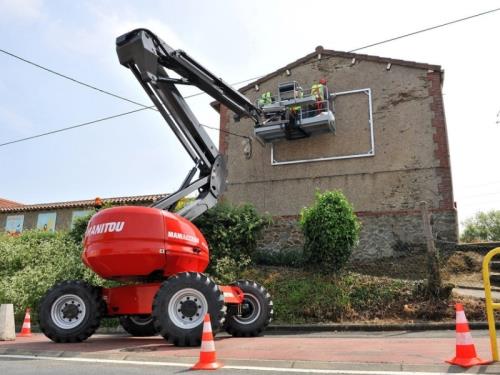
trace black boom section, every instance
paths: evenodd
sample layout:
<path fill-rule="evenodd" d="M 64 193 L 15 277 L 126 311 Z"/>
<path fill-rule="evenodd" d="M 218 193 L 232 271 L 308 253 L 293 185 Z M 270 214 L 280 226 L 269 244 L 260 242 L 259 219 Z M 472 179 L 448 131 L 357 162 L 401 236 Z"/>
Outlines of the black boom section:
<path fill-rule="evenodd" d="M 230 109 L 241 117 L 251 117 L 257 124 L 260 120 L 260 110 L 244 96 L 217 77 L 181 50 L 174 50 L 149 30 L 137 29 L 118 37 L 116 41 L 118 55 L 120 63 L 130 69 L 194 162 L 199 172 L 198 178 L 192 182 L 195 173 L 190 172 L 177 192 L 154 203 L 153 207 L 164 209 L 172 209 L 180 199 L 195 191 L 199 193 L 195 201 L 182 209 L 179 214 L 191 220 L 200 215 L 209 208 L 216 204 L 218 197 L 225 190 L 226 168 L 217 148 L 207 133 L 197 119 L 176 87 L 177 84 L 187 84 L 196 86 Z M 183 78 L 178 79 L 170 77 L 165 69 L 172 70 Z"/>

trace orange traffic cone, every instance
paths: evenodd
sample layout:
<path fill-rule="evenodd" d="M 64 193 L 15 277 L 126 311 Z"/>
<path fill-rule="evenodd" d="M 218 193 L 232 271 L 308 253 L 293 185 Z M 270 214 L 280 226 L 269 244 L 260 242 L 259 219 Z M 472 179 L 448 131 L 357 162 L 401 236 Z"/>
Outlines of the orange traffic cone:
<path fill-rule="evenodd" d="M 458 303 L 456 305 L 456 356 L 452 359 L 445 361 L 448 363 L 461 366 L 467 368 L 476 365 L 490 364 L 492 361 L 483 360 L 477 356 L 474 343 L 473 342 L 469 327 L 462 304 Z"/>
<path fill-rule="evenodd" d="M 199 361 L 190 370 L 214 370 L 219 368 L 223 366 L 223 364 L 216 361 L 216 355 L 214 341 L 212 333 L 211 323 L 210 319 L 210 315 L 207 313 L 204 318 L 204 322 L 203 329 L 201 346 L 200 355 Z"/>
<path fill-rule="evenodd" d="M 16 335 L 19 337 L 29 337 L 32 335 L 31 332 L 31 327 L 30 312 L 30 308 L 27 308 L 24 320 L 20 334 Z"/>

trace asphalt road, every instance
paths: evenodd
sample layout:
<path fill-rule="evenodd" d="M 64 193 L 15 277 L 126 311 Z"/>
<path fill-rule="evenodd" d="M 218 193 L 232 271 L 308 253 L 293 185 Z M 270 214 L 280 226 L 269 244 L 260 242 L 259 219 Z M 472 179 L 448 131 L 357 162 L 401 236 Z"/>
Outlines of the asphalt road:
<path fill-rule="evenodd" d="M 217 356 L 226 366 L 216 371 L 225 374 L 282 374 L 307 373 L 345 375 L 427 375 L 463 373 L 464 369 L 446 364 L 444 360 L 453 357 L 455 350 L 455 331 L 410 331 L 350 332 L 295 332 L 275 334 L 253 338 L 232 338 L 222 335 L 216 339 Z M 20 338 L 11 342 L 0 342 L 0 375 L 31 374 L 35 375 L 90 374 L 95 375 L 160 374 L 184 374 L 198 360 L 199 348 L 178 348 L 168 344 L 161 337 L 136 338 L 121 334 L 97 335 L 82 343 L 72 344 L 55 344 L 39 333 L 27 338 Z M 490 356 L 488 330 L 475 330 L 473 334 L 479 356 L 486 359 Z M 488 366 L 476 366 L 466 373 L 500 374 L 500 364 Z"/>
<path fill-rule="evenodd" d="M 89 359 L 83 362 L 68 358 L 63 360 L 47 359 L 21 358 L 4 357 L 0 356 L 0 370 L 1 374 L 10 375 L 69 375 L 142 375 L 146 374 L 151 375 L 182 374 L 191 372 L 187 366 L 177 365 L 159 365 L 112 363 L 96 363 Z M 428 372 L 398 372 L 378 370 L 374 368 L 368 371 L 352 369 L 348 370 L 323 369 L 292 369 L 278 368 L 274 369 L 270 368 L 257 368 L 239 369 L 234 366 L 227 366 L 229 367 L 219 369 L 215 372 L 222 374 L 268 375 L 294 373 L 305 373 L 345 375 L 393 375 L 397 374 L 404 375 L 447 375 L 450 373 Z M 214 371 L 197 371 L 196 373 L 203 374 L 207 373 L 214 374 Z"/>

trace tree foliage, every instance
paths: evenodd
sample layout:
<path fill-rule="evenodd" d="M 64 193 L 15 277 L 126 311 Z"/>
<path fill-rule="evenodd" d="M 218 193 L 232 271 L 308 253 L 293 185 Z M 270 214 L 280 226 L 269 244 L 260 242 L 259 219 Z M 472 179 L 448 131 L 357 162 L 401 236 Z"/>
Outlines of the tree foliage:
<path fill-rule="evenodd" d="M 479 212 L 473 217 L 464 221 L 464 230 L 460 240 L 463 242 L 470 242 L 493 241 L 500 241 L 500 210 L 492 210 L 488 212 Z"/>
<path fill-rule="evenodd" d="M 341 270 L 346 263 L 353 249 L 359 238 L 360 224 L 355 214 L 351 205 L 347 200 L 343 193 L 339 191 L 328 191 L 324 193 L 317 192 L 314 204 L 308 208 L 304 208 L 301 212 L 300 223 L 305 238 L 304 251 L 304 263 L 323 272 L 335 272 Z"/>

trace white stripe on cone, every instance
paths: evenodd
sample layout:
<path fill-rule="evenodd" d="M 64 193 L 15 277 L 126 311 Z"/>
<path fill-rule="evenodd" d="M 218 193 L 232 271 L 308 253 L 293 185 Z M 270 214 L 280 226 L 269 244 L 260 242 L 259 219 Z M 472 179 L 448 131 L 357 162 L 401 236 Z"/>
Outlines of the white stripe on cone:
<path fill-rule="evenodd" d="M 465 312 L 463 311 L 457 311 L 456 314 L 456 323 L 460 323 L 458 324 L 464 323 L 468 323 L 467 318 L 466 320 Z"/>
<path fill-rule="evenodd" d="M 473 345 L 473 341 L 470 332 L 465 332 L 467 333 L 456 333 L 456 344 L 459 345 Z"/>
<path fill-rule="evenodd" d="M 203 332 L 212 332 L 211 325 L 211 323 L 209 322 L 204 322 L 203 328 Z"/>
<path fill-rule="evenodd" d="M 208 341 L 203 341 L 201 347 L 201 351 L 204 352 L 214 352 L 215 350 L 215 348 L 214 341 L 212 340 Z"/>
<path fill-rule="evenodd" d="M 23 323 L 22 329 L 23 328 L 31 328 L 31 326 L 30 322 L 27 322 Z"/>

